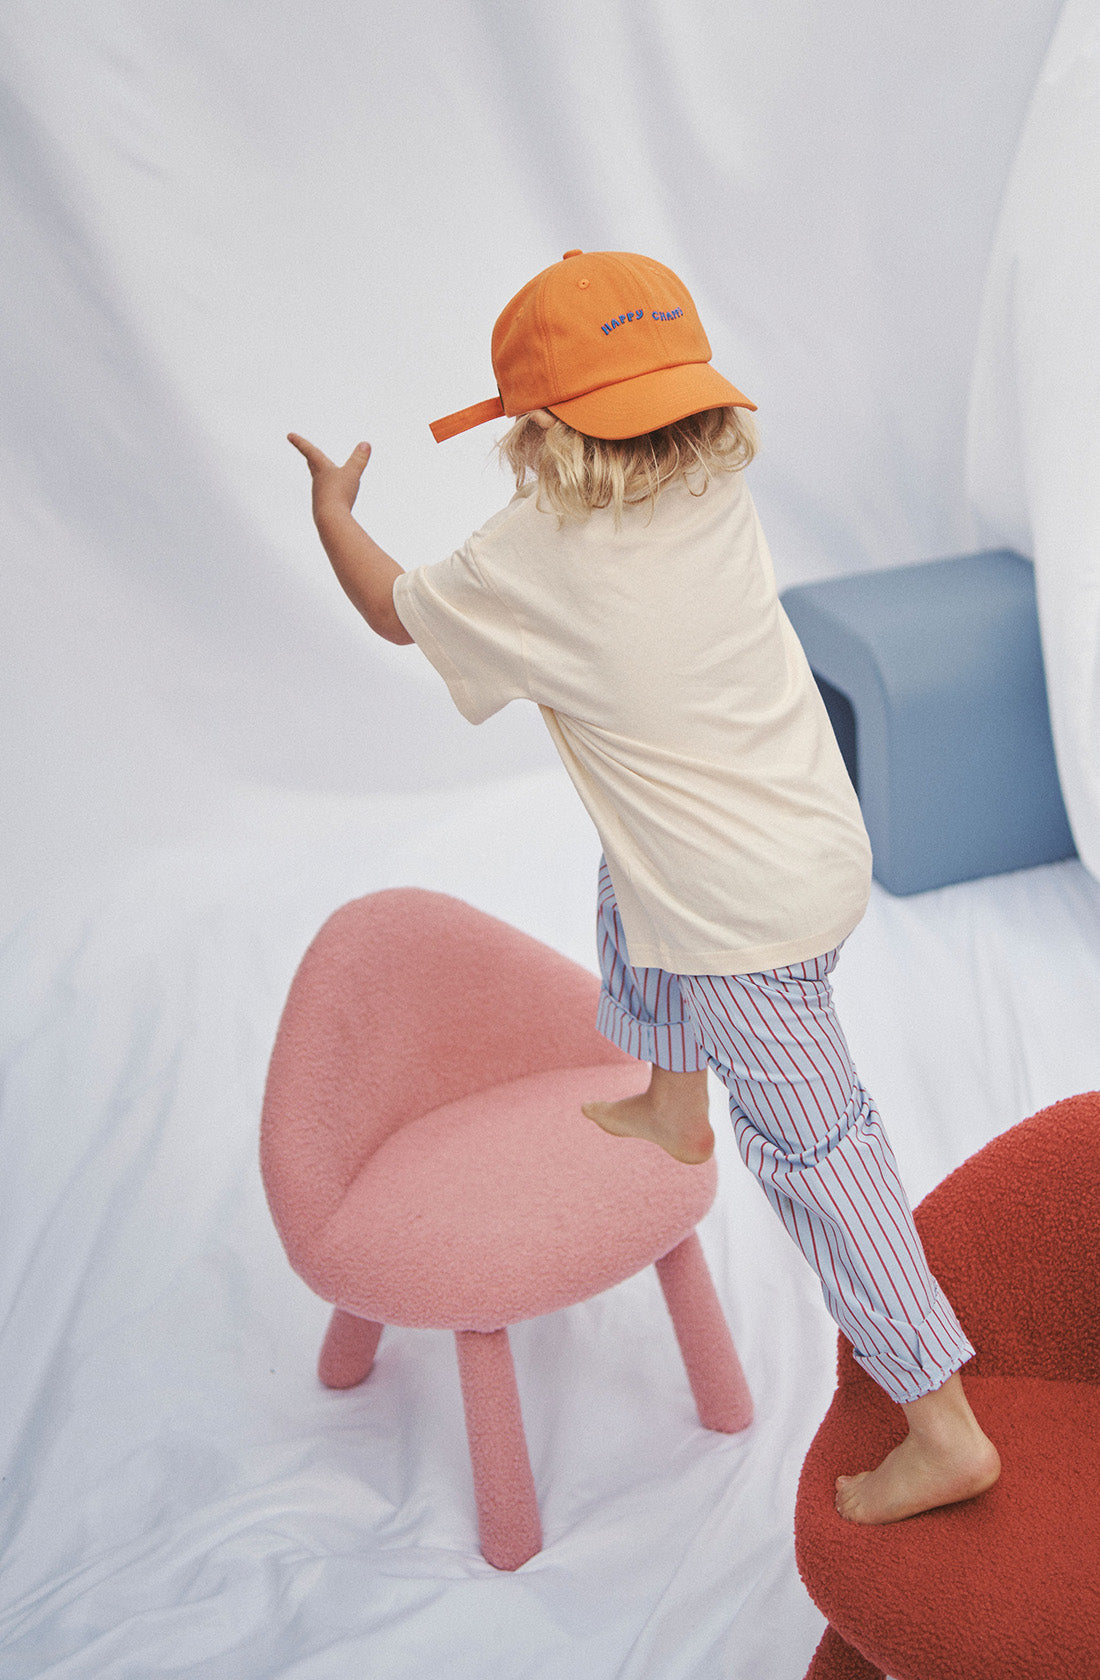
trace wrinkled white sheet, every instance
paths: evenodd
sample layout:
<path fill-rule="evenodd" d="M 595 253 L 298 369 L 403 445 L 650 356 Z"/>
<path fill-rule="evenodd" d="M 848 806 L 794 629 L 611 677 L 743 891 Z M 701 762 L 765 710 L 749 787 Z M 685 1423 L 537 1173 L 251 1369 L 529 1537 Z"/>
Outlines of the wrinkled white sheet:
<path fill-rule="evenodd" d="M 480 1559 L 453 1344 L 446 1333 L 387 1330 L 369 1382 L 348 1395 L 322 1391 L 313 1373 L 327 1311 L 290 1272 L 266 1212 L 256 1161 L 257 1118 L 267 1055 L 286 987 L 304 944 L 338 902 L 384 885 L 413 882 L 460 894 L 592 965 L 595 843 L 565 775 L 556 769 L 474 790 L 373 800 L 266 799 L 214 843 L 167 850 L 38 913 L 5 946 L 0 971 L 4 1105 L 3 1412 L 6 1556 L 0 1638 L 5 1680 L 137 1680 L 166 1672 L 210 1680 L 338 1680 L 355 1673 L 395 1680 L 565 1680 L 800 1680 L 823 1625 L 794 1571 L 791 1516 L 799 1464 L 833 1389 L 835 1337 L 814 1280 L 735 1153 L 728 1124 L 720 1124 L 720 1194 L 702 1233 L 758 1406 L 758 1419 L 744 1437 L 713 1437 L 699 1427 L 654 1275 L 646 1273 L 596 1301 L 517 1328 L 513 1345 L 545 1530 L 545 1550 L 517 1575 L 499 1575 Z M 896 901 L 879 892 L 839 963 L 836 995 L 863 1075 L 880 1100 L 914 1199 L 994 1133 L 1057 1097 L 1100 1085 L 1100 887 L 1074 862 Z"/>
<path fill-rule="evenodd" d="M 363 793 L 485 780 L 552 762 L 535 714 L 513 706 L 475 733 L 459 718 L 427 662 L 368 637 L 333 582 L 310 525 L 306 471 L 283 435 L 295 428 L 341 456 L 365 433 L 375 448 L 359 503 L 371 533 L 406 567 L 443 557 L 507 497 L 488 426 L 437 447 L 427 421 L 492 393 L 488 332 L 508 296 L 567 247 L 643 249 L 681 271 L 697 296 L 719 367 L 758 402 L 762 449 L 751 476 L 781 583 L 962 551 L 970 541 L 962 461 L 980 295 L 1006 176 L 1060 0 L 999 0 L 994 28 L 985 8 L 931 0 L 919 8 L 796 0 L 560 0 L 401 0 L 245 0 L 220 8 L 179 0 L 8 0 L 0 12 L 0 388 L 0 552 L 6 575 L 0 627 L 0 776 L 13 823 L 0 870 L 0 912 L 52 889 L 58 874 L 181 836 L 226 806 L 242 782 Z"/>
<path fill-rule="evenodd" d="M 406 566 L 443 555 L 504 498 L 489 427 L 437 449 L 426 421 L 489 394 L 488 331 L 504 300 L 571 245 L 649 250 L 682 272 L 698 297 L 719 366 L 758 401 L 763 448 L 751 474 L 781 582 L 963 550 L 973 542 L 963 448 L 980 299 L 1005 183 L 1060 0 L 1002 0 L 997 8 L 793 0 L 534 0 L 374 1 L 8 0 L 0 17 L 0 565 L 0 774 L 7 818 L 0 842 L 0 1050 L 2 1065 L 0 1668 L 5 1680 L 345 1680 L 800 1680 L 822 1624 L 794 1574 L 790 1518 L 798 1466 L 831 1392 L 834 1337 L 816 1286 L 721 1133 L 722 1192 L 703 1235 L 758 1402 L 759 1420 L 743 1440 L 700 1431 L 653 1278 L 515 1334 L 547 1549 L 517 1576 L 499 1576 L 479 1559 L 454 1359 L 446 1336 L 388 1332 L 370 1383 L 350 1396 L 320 1391 L 312 1371 L 327 1311 L 290 1274 L 264 1208 L 255 1131 L 267 1053 L 289 977 L 315 927 L 342 900 L 390 883 L 457 891 L 589 963 L 596 843 L 531 708 L 468 729 L 419 655 L 371 640 L 332 581 L 310 526 L 304 467 L 283 438 L 294 427 L 339 454 L 365 433 L 376 446 L 360 503 L 365 521 Z M 1098 888 L 1072 864 L 894 903 L 880 893 L 841 961 L 836 989 L 862 1071 L 880 1099 L 914 1198 L 993 1133 L 1054 1098 L 1097 1084 Z M 985 515 L 1017 506 L 1003 480 Z"/>
<path fill-rule="evenodd" d="M 1100 5 L 1097 0 L 1067 0 L 1032 99 L 1007 188 L 988 277 L 972 394 L 969 453 L 970 484 L 982 541 L 1009 542 L 1034 557 L 1052 725 L 1062 786 L 1079 856 L 1100 877 L 1100 295 Z"/>

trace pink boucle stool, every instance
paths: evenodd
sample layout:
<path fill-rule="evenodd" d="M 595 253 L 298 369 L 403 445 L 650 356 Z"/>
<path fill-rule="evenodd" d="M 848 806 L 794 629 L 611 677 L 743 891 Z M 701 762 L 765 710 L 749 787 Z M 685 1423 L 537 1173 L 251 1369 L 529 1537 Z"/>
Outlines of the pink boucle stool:
<path fill-rule="evenodd" d="M 444 894 L 396 888 L 348 903 L 325 923 L 306 953 L 290 989 L 271 1057 L 261 1127 L 261 1164 L 271 1212 L 293 1268 L 335 1308 L 318 1364 L 321 1381 L 333 1388 L 353 1387 L 368 1376 L 383 1324 L 454 1329 L 484 1557 L 497 1568 L 516 1569 L 541 1548 L 541 1531 L 506 1326 L 586 1299 L 655 1262 L 703 1425 L 735 1432 L 751 1422 L 752 1401 L 694 1229 L 715 1198 L 716 1165 L 684 1166 L 647 1142 L 609 1137 L 579 1112 L 582 1099 L 620 1097 L 643 1087 L 642 1069 L 594 1029 L 598 981 L 584 969 L 515 928 Z"/>

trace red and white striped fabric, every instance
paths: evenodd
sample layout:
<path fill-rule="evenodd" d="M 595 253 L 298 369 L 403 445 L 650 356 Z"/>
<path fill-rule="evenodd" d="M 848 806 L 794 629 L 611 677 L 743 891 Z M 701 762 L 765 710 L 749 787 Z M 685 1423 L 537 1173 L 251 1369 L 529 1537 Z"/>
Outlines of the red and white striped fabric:
<path fill-rule="evenodd" d="M 975 1352 L 929 1268 L 882 1122 L 855 1069 L 835 1012 L 828 976 L 840 949 L 785 968 L 733 976 L 681 975 L 631 967 L 607 864 L 601 859 L 598 908 L 598 945 L 603 986 L 597 1024 L 602 1033 L 630 1054 L 676 1072 L 713 1066 L 729 1092 L 731 1116 L 741 1155 L 819 1278 L 829 1312 L 852 1345 L 855 1358 L 893 1399 L 904 1404 L 938 1387 Z"/>

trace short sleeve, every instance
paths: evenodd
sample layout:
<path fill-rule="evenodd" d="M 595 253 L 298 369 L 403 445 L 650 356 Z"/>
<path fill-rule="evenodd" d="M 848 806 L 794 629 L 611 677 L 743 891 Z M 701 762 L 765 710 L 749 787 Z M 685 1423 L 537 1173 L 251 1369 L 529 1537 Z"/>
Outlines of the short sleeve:
<path fill-rule="evenodd" d="M 521 633 L 513 614 L 477 568 L 473 538 L 444 561 L 409 571 L 396 579 L 393 592 L 394 605 L 400 621 L 443 678 L 460 713 L 472 723 L 484 722 L 512 699 L 529 697 Z"/>

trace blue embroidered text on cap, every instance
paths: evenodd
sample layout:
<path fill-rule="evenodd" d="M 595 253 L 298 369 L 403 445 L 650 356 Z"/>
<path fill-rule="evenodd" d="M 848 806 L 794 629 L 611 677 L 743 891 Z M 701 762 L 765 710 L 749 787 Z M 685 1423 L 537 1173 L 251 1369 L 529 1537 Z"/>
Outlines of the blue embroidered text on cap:
<path fill-rule="evenodd" d="M 633 321 L 644 319 L 645 310 L 637 310 L 603 323 L 601 329 L 604 334 L 609 334 L 618 327 Z M 678 308 L 672 311 L 651 311 L 651 319 L 661 321 L 669 321 L 677 319 L 683 315 L 683 308 Z"/>

